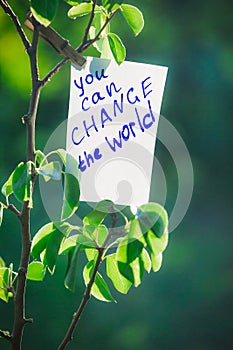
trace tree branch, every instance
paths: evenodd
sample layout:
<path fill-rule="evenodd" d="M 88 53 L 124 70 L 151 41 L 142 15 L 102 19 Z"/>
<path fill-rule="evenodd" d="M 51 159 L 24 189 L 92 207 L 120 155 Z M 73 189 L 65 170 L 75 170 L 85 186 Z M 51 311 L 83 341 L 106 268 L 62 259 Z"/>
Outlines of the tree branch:
<path fill-rule="evenodd" d="M 12 20 L 14 23 L 17 31 L 22 41 L 27 52 L 31 45 L 20 23 L 18 18 L 14 12 L 11 7 L 6 0 L 0 0 L 0 5 L 3 9 L 7 15 L 9 15 Z"/>
<path fill-rule="evenodd" d="M 22 243 L 20 265 L 18 272 L 17 285 L 14 301 L 14 322 L 12 335 L 11 348 L 13 350 L 20 350 L 25 324 L 31 322 L 31 319 L 29 320 L 25 318 L 25 303 L 26 283 L 27 281 L 26 276 L 30 258 L 31 246 L 30 221 L 30 209 L 28 206 L 29 202 L 24 200 L 20 219 L 21 225 L 21 239 Z M 35 22 L 33 35 L 32 44 L 28 50 L 30 60 L 32 83 L 32 90 L 28 113 L 24 118 L 27 130 L 27 160 L 34 162 L 35 155 L 35 126 L 39 99 L 41 87 L 39 79 L 39 75 L 37 63 L 37 54 L 39 31 L 39 27 Z M 32 185 L 32 192 L 36 178 L 33 175 L 31 179 Z M 34 173 L 32 168 L 32 174 Z"/>
<path fill-rule="evenodd" d="M 8 331 L 4 331 L 0 330 L 0 337 L 1 337 L 9 341 L 11 341 L 11 336 Z"/>
<path fill-rule="evenodd" d="M 65 63 L 69 61 L 69 58 L 67 57 L 62 60 L 49 72 L 48 73 L 41 81 L 41 87 L 44 87 L 51 79 L 60 69 Z"/>
<path fill-rule="evenodd" d="M 99 248 L 98 255 L 91 278 L 86 288 L 83 298 L 77 311 L 74 315 L 72 321 L 68 330 L 62 342 L 58 348 L 58 350 L 63 350 L 72 339 L 73 333 L 78 322 L 85 307 L 87 303 L 90 298 L 91 290 L 93 284 L 95 280 L 96 275 L 98 271 L 99 266 L 101 262 L 102 257 L 104 250 Z"/>
<path fill-rule="evenodd" d="M 21 216 L 21 212 L 12 204 L 9 204 L 7 207 L 7 209 L 15 214 L 16 214 L 16 215 L 20 220 Z"/>
<path fill-rule="evenodd" d="M 94 0 L 92 6 L 92 10 L 87 26 L 85 30 L 84 35 L 82 42 L 83 43 L 85 43 L 87 40 L 89 31 L 94 18 L 95 12 L 95 5 L 96 7 L 97 0 Z"/>
<path fill-rule="evenodd" d="M 102 246 L 98 248 L 98 254 L 97 259 L 95 263 L 93 272 L 90 280 L 87 286 L 81 302 L 78 309 L 74 315 L 70 325 L 66 334 L 63 340 L 57 350 L 64 350 L 68 343 L 72 340 L 73 334 L 78 322 L 85 307 L 90 298 L 91 293 L 91 289 L 95 281 L 95 278 L 98 271 L 99 266 L 100 266 L 105 249 L 105 248 L 111 237 L 111 234 L 109 233 L 104 242 Z M 114 213 L 111 213 L 112 219 L 112 224 L 110 229 L 112 229 L 116 226 L 117 218 L 116 213 L 112 212 Z"/>

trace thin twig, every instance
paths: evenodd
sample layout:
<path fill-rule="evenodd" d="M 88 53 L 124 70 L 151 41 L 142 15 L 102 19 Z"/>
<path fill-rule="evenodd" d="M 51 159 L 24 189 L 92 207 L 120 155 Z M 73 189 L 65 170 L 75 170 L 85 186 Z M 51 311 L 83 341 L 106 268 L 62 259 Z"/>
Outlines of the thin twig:
<path fill-rule="evenodd" d="M 41 87 L 44 87 L 51 79 L 60 69 L 68 60 L 69 62 L 69 58 L 67 57 L 63 59 L 52 69 L 47 74 L 41 81 Z"/>
<path fill-rule="evenodd" d="M 119 13 L 119 8 L 112 12 L 110 16 L 106 18 L 106 20 L 103 26 L 102 27 L 93 39 L 85 41 L 87 42 L 85 43 L 81 43 L 81 44 L 77 49 L 78 52 L 80 53 L 87 49 L 88 48 L 94 43 L 98 40 L 101 34 L 112 19 L 116 14 L 118 11 Z"/>
<path fill-rule="evenodd" d="M 0 337 L 1 337 L 9 341 L 11 341 L 11 337 L 12 338 L 10 334 L 8 333 L 10 332 L 0 330 Z"/>
<path fill-rule="evenodd" d="M 87 26 L 85 30 L 84 35 L 82 42 L 82 43 L 86 43 L 88 36 L 89 31 L 94 18 L 95 13 L 95 9 L 97 1 L 98 0 L 94 0 L 92 5 L 92 9 L 91 13 Z"/>
<path fill-rule="evenodd" d="M 8 14 L 14 23 L 18 33 L 23 43 L 26 50 L 27 52 L 31 45 L 20 23 L 18 18 L 14 12 L 11 7 L 6 0 L 0 0 L 0 4 L 6 14 Z"/>
<path fill-rule="evenodd" d="M 21 214 L 21 213 L 13 204 L 9 204 L 7 207 L 7 209 L 17 215 L 17 216 L 20 220 Z"/>
<path fill-rule="evenodd" d="M 33 23 L 34 29 L 33 33 L 32 44 L 30 50 L 30 54 L 31 70 L 31 74 L 33 77 L 33 82 L 38 82 L 39 78 L 39 73 L 37 55 L 38 42 L 39 36 L 39 32 L 40 24 L 34 20 Z"/>

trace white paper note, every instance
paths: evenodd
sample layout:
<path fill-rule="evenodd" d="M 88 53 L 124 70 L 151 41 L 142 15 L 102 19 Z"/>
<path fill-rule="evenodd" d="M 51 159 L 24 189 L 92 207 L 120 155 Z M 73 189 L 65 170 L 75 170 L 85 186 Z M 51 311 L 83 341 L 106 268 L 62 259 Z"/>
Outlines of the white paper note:
<path fill-rule="evenodd" d="M 149 196 L 156 135 L 162 99 L 167 73 L 167 67 L 131 62 L 125 62 L 119 66 L 113 61 L 103 59 L 88 57 L 87 62 L 84 69 L 80 70 L 74 66 L 71 66 L 71 78 L 69 110 L 67 132 L 67 151 L 77 160 L 80 173 L 81 200 L 89 202 L 97 202 L 103 199 L 111 199 L 115 204 L 128 205 L 140 205 L 149 201 Z"/>

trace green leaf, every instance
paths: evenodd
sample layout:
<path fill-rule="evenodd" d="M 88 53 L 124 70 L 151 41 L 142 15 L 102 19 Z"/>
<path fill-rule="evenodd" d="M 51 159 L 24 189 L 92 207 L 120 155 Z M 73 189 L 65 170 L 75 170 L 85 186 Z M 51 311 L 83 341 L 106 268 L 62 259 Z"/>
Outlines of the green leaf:
<path fill-rule="evenodd" d="M 124 294 L 126 294 L 130 288 L 132 284 L 132 283 L 123 276 L 119 271 L 116 257 L 116 253 L 109 255 L 106 258 L 106 271 L 107 275 L 111 280 L 115 288 L 115 289 Z"/>
<path fill-rule="evenodd" d="M 78 235 L 74 235 L 64 239 L 63 240 L 60 246 L 59 255 L 64 255 L 68 253 L 71 249 L 75 247 L 77 243 L 77 239 L 79 235 L 77 234 Z"/>
<path fill-rule="evenodd" d="M 135 259 L 139 257 L 141 253 L 143 248 L 143 244 L 139 241 L 137 240 L 135 240 L 127 244 L 127 258 L 126 262 L 129 264 L 135 260 Z"/>
<path fill-rule="evenodd" d="M 89 225 L 85 225 L 83 229 L 83 232 L 86 237 L 92 241 L 96 242 L 96 245 L 100 247 L 103 245 L 108 235 L 108 229 L 103 225 L 95 226 Z"/>
<path fill-rule="evenodd" d="M 107 10 L 110 6 L 110 1 L 108 0 L 102 0 L 101 3 L 102 1 L 102 6 L 106 8 Z"/>
<path fill-rule="evenodd" d="M 97 232 L 96 240 L 99 247 L 101 247 L 104 245 L 104 241 L 105 242 L 108 235 L 108 230 L 106 226 L 102 225 L 101 225 L 96 228 Z"/>
<path fill-rule="evenodd" d="M 2 258 L 1 256 L 0 259 L 0 267 L 5 267 L 5 263 L 3 259 Z"/>
<path fill-rule="evenodd" d="M 147 258 L 143 252 L 143 245 L 140 241 L 136 240 L 132 241 L 133 242 L 129 242 L 125 238 L 119 245 L 117 249 L 116 255 L 118 268 L 120 273 L 136 287 L 140 284 L 142 279 L 144 268 L 144 263 L 143 258 L 145 261 L 145 265 L 146 269 L 149 269 Z"/>
<path fill-rule="evenodd" d="M 144 270 L 144 265 L 142 260 L 141 257 L 139 257 L 129 264 L 119 261 L 117 262 L 118 268 L 120 273 L 136 287 L 141 284 L 142 279 Z"/>
<path fill-rule="evenodd" d="M 55 153 L 59 156 L 64 166 L 66 166 L 66 156 L 67 158 L 66 150 L 59 148 L 61 149 L 57 149 Z"/>
<path fill-rule="evenodd" d="M 168 228 L 168 217 L 167 213 L 164 208 L 160 205 L 156 203 L 148 203 L 139 207 L 137 211 L 136 218 L 138 218 L 139 222 L 140 222 L 141 228 L 144 233 L 150 229 L 153 231 L 156 236 L 161 237 Z"/>
<path fill-rule="evenodd" d="M 103 200 L 97 203 L 95 209 L 96 210 L 107 213 L 115 212 L 117 210 L 114 204 L 111 200 L 105 200 L 107 199 Z"/>
<path fill-rule="evenodd" d="M 112 33 L 108 33 L 107 37 L 108 37 L 109 44 L 114 58 L 118 64 L 120 64 L 125 60 L 126 54 L 126 50 L 124 45 L 121 40 L 116 34 Z"/>
<path fill-rule="evenodd" d="M 140 258 L 143 263 L 144 269 L 149 273 L 150 273 L 152 265 L 152 263 L 149 255 L 146 249 L 144 247 L 141 253 Z"/>
<path fill-rule="evenodd" d="M 80 189 L 78 179 L 73 175 L 69 173 L 64 173 L 65 180 L 64 191 L 64 200 L 62 209 L 61 220 L 64 220 L 72 216 L 78 208 L 80 195 Z"/>
<path fill-rule="evenodd" d="M 97 204 L 94 210 L 89 213 L 83 220 L 84 224 L 87 225 L 97 226 L 101 224 L 109 212 L 110 214 L 114 209 L 114 205 L 112 201 L 108 200 L 104 200 L 97 203 Z"/>
<path fill-rule="evenodd" d="M 117 261 L 117 266 L 120 273 L 123 277 L 125 277 L 132 285 L 134 282 L 134 274 L 132 268 L 129 264 L 125 263 L 126 262 Z"/>
<path fill-rule="evenodd" d="M 46 27 L 52 22 L 55 17 L 58 5 L 58 0 L 31 0 L 30 3 L 30 9 L 33 15 L 37 21 Z"/>
<path fill-rule="evenodd" d="M 89 236 L 83 235 L 78 235 L 77 239 L 77 243 L 81 244 L 81 245 L 86 247 L 87 248 L 96 248 L 96 244 L 95 241 L 88 237 Z"/>
<path fill-rule="evenodd" d="M 162 253 L 158 254 L 160 255 L 154 255 L 152 252 L 151 256 L 152 266 L 153 271 L 156 272 L 159 270 L 162 264 Z"/>
<path fill-rule="evenodd" d="M 102 0 L 102 6 L 106 8 L 109 12 L 114 10 L 118 8 L 122 2 L 122 0 L 118 0 L 116 4 L 116 1 L 114 0 Z"/>
<path fill-rule="evenodd" d="M 144 233 L 141 228 L 141 226 L 139 222 L 139 220 L 134 217 L 130 220 L 130 229 L 129 231 L 128 238 L 130 241 L 136 239 L 142 243 L 144 246 L 146 243 L 144 237 Z"/>
<path fill-rule="evenodd" d="M 56 228 L 54 232 L 50 235 L 47 241 L 46 245 L 45 256 L 44 254 L 43 262 L 44 266 L 48 266 L 48 269 L 51 274 L 55 273 L 54 272 L 58 254 L 62 240 L 63 240 L 64 236 L 67 236 L 70 231 L 70 225 L 66 223 L 53 223 Z"/>
<path fill-rule="evenodd" d="M 90 39 L 94 39 L 101 29 L 105 23 L 106 19 L 106 14 L 102 13 L 96 13 L 93 20 L 92 24 L 89 31 L 89 35 Z M 101 53 L 103 50 L 103 40 L 109 32 L 110 30 L 110 24 L 108 24 L 101 33 L 98 40 L 93 43 L 93 46 Z"/>
<path fill-rule="evenodd" d="M 12 173 L 8 179 L 4 184 L 2 187 L 2 191 L 1 189 L 3 195 L 7 198 L 8 198 L 8 196 L 13 192 L 12 185 L 13 172 L 14 173 L 13 171 Z"/>
<path fill-rule="evenodd" d="M 54 161 L 41 166 L 40 168 L 36 168 L 37 173 L 43 176 L 45 181 L 47 182 L 51 179 L 56 180 L 60 180 L 61 178 L 61 171 L 62 173 L 60 162 L 58 161 Z"/>
<path fill-rule="evenodd" d="M 26 201 L 28 196 L 27 190 L 28 186 L 28 182 L 30 182 L 30 180 L 27 175 L 27 170 L 28 168 L 26 163 L 25 165 L 22 161 L 21 163 L 19 163 L 15 170 L 14 170 L 12 178 L 12 186 L 13 192 L 15 196 L 19 202 L 23 202 L 25 198 Z"/>
<path fill-rule="evenodd" d="M 68 12 L 68 16 L 71 18 L 75 19 L 78 17 L 84 16 L 90 14 L 92 11 L 92 3 L 81 3 L 71 8 Z M 103 11 L 100 9 L 102 8 L 97 5 L 95 7 L 94 13 L 95 13 Z"/>
<path fill-rule="evenodd" d="M 31 253 L 34 258 L 38 258 L 40 255 L 45 249 L 49 238 L 52 233 L 56 231 L 56 227 L 52 221 L 41 228 L 39 230 L 33 238 L 32 243 L 32 248 Z"/>
<path fill-rule="evenodd" d="M 9 298 L 7 288 L 9 287 L 10 269 L 6 267 L 1 267 L 0 270 L 0 299 L 1 299 L 7 303 Z"/>
<path fill-rule="evenodd" d="M 134 261 L 137 257 L 139 257 L 141 253 L 143 248 L 143 244 L 139 241 L 138 240 L 134 240 L 130 242 L 126 239 L 124 239 L 119 245 L 117 249 L 117 260 L 125 263 L 129 264 Z"/>
<path fill-rule="evenodd" d="M 66 3 L 72 6 L 78 5 L 81 1 L 66 0 L 64 0 Z"/>
<path fill-rule="evenodd" d="M 68 258 L 68 264 L 65 277 L 64 284 L 66 288 L 74 292 L 75 291 L 75 287 L 77 275 L 78 261 L 78 257 L 80 250 L 80 246 L 76 246 L 75 248 L 69 251 Z"/>
<path fill-rule="evenodd" d="M 29 201 L 29 207 L 32 207 L 32 191 L 31 172 L 32 162 L 28 161 L 30 162 L 24 163 L 22 162 L 17 166 L 12 175 L 12 189 L 14 194 L 18 201 L 22 202 L 25 201 Z"/>
<path fill-rule="evenodd" d="M 141 257 L 139 257 L 135 259 L 130 265 L 133 271 L 134 277 L 134 286 L 136 287 L 140 285 L 141 284 L 144 271 L 144 265 L 142 259 L 141 261 Z"/>
<path fill-rule="evenodd" d="M 45 164 L 49 163 L 48 162 L 44 153 L 40 150 L 36 150 L 35 155 L 35 164 L 38 164 L 39 166 L 44 163 Z"/>
<path fill-rule="evenodd" d="M 4 207 L 2 203 L 0 203 L 0 226 L 1 226 L 3 218 L 3 215 Z"/>
<path fill-rule="evenodd" d="M 49 241 L 50 236 L 54 234 L 57 231 L 63 234 L 63 238 L 67 236 L 70 232 L 72 230 L 72 226 L 70 224 L 62 222 L 50 222 L 42 227 L 38 231 L 33 238 L 32 243 L 31 253 L 34 258 L 38 258 L 40 255 L 46 248 Z"/>
<path fill-rule="evenodd" d="M 121 8 L 122 13 L 128 24 L 136 36 L 140 33 L 144 26 L 144 21 L 143 16 L 141 12 L 137 7 L 127 4 L 123 4 L 122 3 Z"/>
<path fill-rule="evenodd" d="M 97 272 L 95 279 L 95 281 L 92 286 L 91 290 L 91 294 L 96 298 L 99 300 L 107 302 L 116 302 L 112 296 L 108 286 L 107 284 L 101 275 Z M 93 273 L 95 264 L 94 260 L 92 260 L 88 262 L 83 271 L 83 275 L 86 287 L 89 282 Z"/>
<path fill-rule="evenodd" d="M 43 261 L 44 266 L 48 266 L 49 271 L 52 275 L 54 272 L 58 254 L 60 247 L 60 245 L 64 236 L 63 235 L 60 231 L 57 230 L 53 232 L 53 233 L 49 238 L 46 247 L 46 249 Z"/>
<path fill-rule="evenodd" d="M 40 262 L 38 261 L 34 261 L 30 263 L 28 267 L 27 278 L 29 280 L 38 281 L 42 281 L 44 279 L 45 273 L 46 272 L 45 269 L 44 265 Z"/>
<path fill-rule="evenodd" d="M 151 253 L 152 253 L 156 256 L 163 252 L 166 248 L 168 243 L 168 231 L 165 231 L 165 232 L 160 238 L 155 235 L 150 229 L 145 236 L 145 239 L 147 243 L 149 249 Z"/>
<path fill-rule="evenodd" d="M 101 224 L 105 217 L 106 217 L 107 213 L 96 210 L 92 210 L 86 217 L 84 217 L 83 221 L 84 225 L 88 225 L 97 226 Z"/>
<path fill-rule="evenodd" d="M 93 260 L 95 261 L 98 255 L 98 253 L 97 249 L 85 249 L 85 253 L 88 260 L 89 261 Z"/>
<path fill-rule="evenodd" d="M 107 36 L 102 39 L 99 40 L 102 40 L 101 45 L 101 55 L 100 57 L 104 59 L 108 59 L 113 60 L 114 58 L 113 54 L 110 47 L 109 41 Z"/>

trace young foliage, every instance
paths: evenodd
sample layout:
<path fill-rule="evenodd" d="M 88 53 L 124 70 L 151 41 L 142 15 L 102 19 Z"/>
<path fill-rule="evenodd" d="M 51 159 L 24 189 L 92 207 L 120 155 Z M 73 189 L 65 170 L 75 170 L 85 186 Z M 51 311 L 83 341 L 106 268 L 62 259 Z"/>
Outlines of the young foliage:
<path fill-rule="evenodd" d="M 38 259 L 42 253 L 42 260 L 44 267 L 48 267 L 49 272 L 53 275 L 55 268 L 58 254 L 63 238 L 67 236 L 71 230 L 71 226 L 67 223 L 57 222 L 51 222 L 42 227 L 36 234 L 33 239 L 32 244 L 32 256 L 37 259 Z"/>
<path fill-rule="evenodd" d="M 110 20 L 117 12 L 121 12 L 128 25 L 136 37 L 140 33 L 144 26 L 144 21 L 142 13 L 137 7 L 127 4 L 122 4 L 122 1 L 114 1 L 104 0 L 102 2 L 102 6 L 95 5 L 94 12 L 95 15 L 89 29 L 89 36 L 91 41 L 95 41 L 94 44 L 95 48 L 101 53 L 101 57 L 110 59 L 114 58 L 117 63 L 120 64 L 125 60 L 126 54 L 126 49 L 120 37 L 115 33 L 111 32 L 110 27 Z M 72 7 L 68 12 L 68 16 L 73 19 L 92 14 L 93 10 L 92 2 L 82 2 Z"/>
<path fill-rule="evenodd" d="M 127 4 L 122 4 L 120 7 L 121 11 L 129 26 L 131 28 L 135 35 L 136 36 L 141 32 L 144 26 L 144 21 L 143 16 L 140 10 L 134 6 Z"/>
<path fill-rule="evenodd" d="M 32 200 L 32 181 L 31 183 L 32 171 L 33 163 L 30 161 L 26 163 L 21 162 L 17 166 L 8 179 L 4 184 L 2 187 L 2 192 L 6 199 L 7 205 L 9 201 L 8 198 L 13 192 L 15 198 L 20 202 L 22 203 L 24 201 L 28 201 L 30 209 L 33 205 Z"/>
<path fill-rule="evenodd" d="M 46 272 L 45 269 L 44 264 L 38 261 L 34 261 L 30 263 L 28 267 L 27 278 L 29 280 L 38 281 L 42 281 L 44 279 L 45 273 Z"/>
<path fill-rule="evenodd" d="M 78 259 L 80 251 L 81 246 L 79 245 L 73 247 L 69 250 L 68 255 L 68 260 L 67 267 L 65 275 L 64 283 L 65 287 L 73 292 L 75 291 L 75 287 L 77 276 L 78 263 Z"/>
<path fill-rule="evenodd" d="M 120 292 L 120 293 L 127 294 L 132 284 L 129 280 L 122 275 L 119 270 L 116 257 L 116 253 L 109 255 L 106 258 L 106 271 L 107 275 L 111 280 L 116 290 Z"/>
<path fill-rule="evenodd" d="M 72 216 L 78 208 L 80 195 L 80 189 L 78 180 L 74 175 L 65 172 L 64 175 L 65 180 L 64 178 L 65 183 L 64 188 L 64 198 L 61 217 L 61 220 L 65 220 Z"/>
<path fill-rule="evenodd" d="M 46 27 L 52 22 L 55 17 L 57 11 L 58 5 L 59 0 L 30 0 L 30 9 L 33 15 L 37 21 Z"/>
<path fill-rule="evenodd" d="M 93 284 L 91 290 L 91 294 L 96 298 L 99 300 L 109 302 L 116 302 L 114 298 L 112 296 L 109 288 L 106 282 L 99 272 L 97 272 L 94 283 Z M 90 280 L 94 270 L 95 264 L 95 262 L 96 261 L 92 260 L 88 262 L 83 271 L 83 275 L 85 283 L 86 287 L 87 286 Z"/>
<path fill-rule="evenodd" d="M 13 191 L 12 186 L 12 182 L 13 172 L 9 177 L 7 181 L 6 181 L 2 187 L 1 193 L 2 191 L 2 193 L 6 198 L 7 204 L 8 202 L 8 198 Z"/>
<path fill-rule="evenodd" d="M 14 281 L 17 276 L 17 275 L 13 270 L 13 264 L 9 264 L 11 265 L 8 267 L 5 266 L 5 263 L 1 257 L 0 258 L 0 299 L 1 299 L 6 302 L 13 296 L 12 292 L 12 288 Z"/>
<path fill-rule="evenodd" d="M 84 3 L 77 4 L 77 5 L 72 7 L 68 12 L 68 16 L 73 19 L 87 15 L 91 13 L 92 11 L 92 3 L 88 3 L 84 2 Z M 94 11 L 94 13 L 98 13 L 102 12 L 101 8 L 97 5 L 96 4 Z"/>
<path fill-rule="evenodd" d="M 108 33 L 107 36 L 110 48 L 114 58 L 118 64 L 120 64 L 125 60 L 126 54 L 126 50 L 124 45 L 118 35 L 117 35 L 113 33 Z"/>

